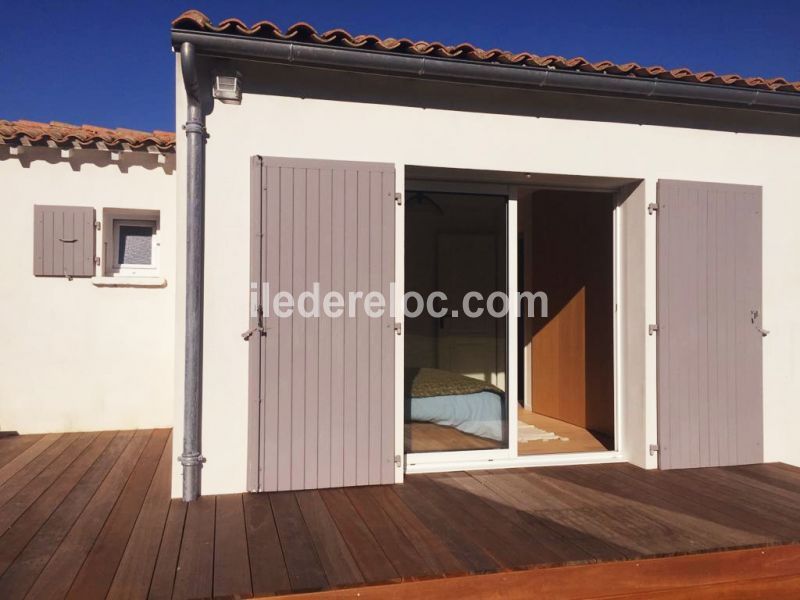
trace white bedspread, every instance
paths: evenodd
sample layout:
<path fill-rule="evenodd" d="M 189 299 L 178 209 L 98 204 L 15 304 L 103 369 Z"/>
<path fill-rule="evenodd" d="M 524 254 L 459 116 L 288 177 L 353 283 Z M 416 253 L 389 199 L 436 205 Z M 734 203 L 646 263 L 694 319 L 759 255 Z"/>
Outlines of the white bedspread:
<path fill-rule="evenodd" d="M 411 397 L 410 402 L 410 416 L 412 421 L 423 421 L 456 428 L 466 433 L 502 442 L 503 436 L 502 426 L 503 422 L 502 399 L 498 394 L 486 391 L 476 393 L 461 395 L 451 395 L 424 397 Z"/>

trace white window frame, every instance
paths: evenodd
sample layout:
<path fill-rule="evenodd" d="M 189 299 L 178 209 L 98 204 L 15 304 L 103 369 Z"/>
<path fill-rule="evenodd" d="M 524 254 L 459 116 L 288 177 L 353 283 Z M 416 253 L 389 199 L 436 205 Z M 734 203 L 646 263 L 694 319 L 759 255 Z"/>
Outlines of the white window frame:
<path fill-rule="evenodd" d="M 113 229 L 111 240 L 111 272 L 116 275 L 133 276 L 144 276 L 151 277 L 157 273 L 159 268 L 160 249 L 159 232 L 159 218 L 155 215 L 150 216 L 143 216 L 137 219 L 112 217 Z M 151 263 L 146 265 L 138 264 L 128 264 L 120 263 L 119 249 L 120 231 L 121 226 L 147 227 L 152 229 Z"/>

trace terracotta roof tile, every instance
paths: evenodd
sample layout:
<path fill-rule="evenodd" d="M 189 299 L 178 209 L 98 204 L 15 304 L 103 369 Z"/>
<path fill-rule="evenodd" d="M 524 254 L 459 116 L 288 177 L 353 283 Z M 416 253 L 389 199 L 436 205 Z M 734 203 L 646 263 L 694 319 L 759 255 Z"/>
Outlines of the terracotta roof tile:
<path fill-rule="evenodd" d="M 582 57 L 568 58 L 554 55 L 542 56 L 526 52 L 514 53 L 498 49 L 484 50 L 467 43 L 450 46 L 437 42 L 413 41 L 408 39 L 382 38 L 372 35 L 354 35 L 342 29 L 333 29 L 320 34 L 309 23 L 299 22 L 283 30 L 270 21 L 261 21 L 250 26 L 235 18 L 225 19 L 215 26 L 206 15 L 196 10 L 189 10 L 177 17 L 171 25 L 176 29 L 211 32 L 250 37 L 288 41 L 294 41 L 339 47 L 358 48 L 453 59 L 597 73 L 605 73 L 643 78 L 655 78 L 714 85 L 736 86 L 785 92 L 800 93 L 800 81 L 790 82 L 783 78 L 744 77 L 734 74 L 719 75 L 710 71 L 694 72 L 688 68 L 668 69 L 661 66 L 644 66 L 634 62 L 619 64 L 609 61 L 592 62 Z"/>
<path fill-rule="evenodd" d="M 126 143 L 133 149 L 145 149 L 149 146 L 154 146 L 164 152 L 173 152 L 175 145 L 175 134 L 171 132 L 156 131 L 146 132 L 122 128 L 112 129 L 91 125 L 75 125 L 53 121 L 49 123 L 44 123 L 26 120 L 9 121 L 0 119 L 0 139 L 6 143 L 29 143 L 35 145 L 51 141 L 59 145 L 71 145 L 74 141 L 84 147 L 91 147 L 101 142 L 111 147 L 118 147 Z"/>

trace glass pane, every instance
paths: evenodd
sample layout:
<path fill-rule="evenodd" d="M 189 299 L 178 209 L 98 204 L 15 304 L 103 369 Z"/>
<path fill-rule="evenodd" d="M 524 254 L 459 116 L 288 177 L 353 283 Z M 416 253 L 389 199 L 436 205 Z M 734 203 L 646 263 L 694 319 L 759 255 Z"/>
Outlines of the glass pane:
<path fill-rule="evenodd" d="M 411 453 L 508 448 L 508 420 L 506 394 L 506 361 L 507 319 L 501 299 L 496 302 L 494 314 L 488 310 L 488 298 L 495 292 L 507 293 L 506 197 L 411 191 L 406 194 L 406 293 L 416 292 L 426 301 L 434 291 L 447 297 L 433 303 L 434 314 L 425 309 L 415 316 L 416 302 L 409 298 L 405 320 L 405 451 Z"/>
<path fill-rule="evenodd" d="M 121 225 L 119 229 L 119 263 L 127 265 L 148 265 L 152 264 L 152 244 L 153 228 L 145 226 Z"/>

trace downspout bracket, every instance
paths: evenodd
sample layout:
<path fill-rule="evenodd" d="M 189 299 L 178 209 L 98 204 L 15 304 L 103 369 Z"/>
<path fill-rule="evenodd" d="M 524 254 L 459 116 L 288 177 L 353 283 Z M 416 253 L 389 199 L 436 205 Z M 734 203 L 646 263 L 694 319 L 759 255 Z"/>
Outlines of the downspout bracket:
<path fill-rule="evenodd" d="M 206 458 L 199 453 L 196 452 L 187 454 L 185 453 L 180 455 L 177 460 L 181 465 L 185 467 L 202 466 L 202 464 L 206 462 Z"/>

